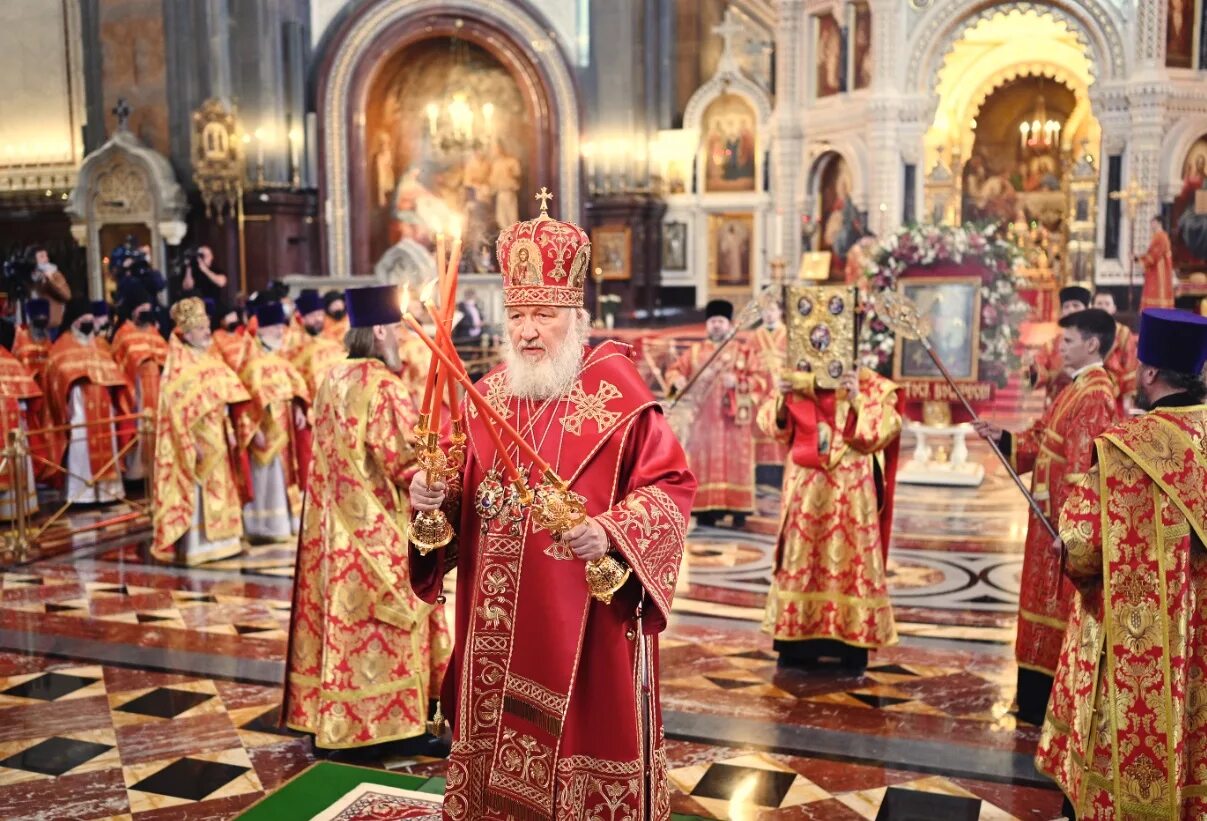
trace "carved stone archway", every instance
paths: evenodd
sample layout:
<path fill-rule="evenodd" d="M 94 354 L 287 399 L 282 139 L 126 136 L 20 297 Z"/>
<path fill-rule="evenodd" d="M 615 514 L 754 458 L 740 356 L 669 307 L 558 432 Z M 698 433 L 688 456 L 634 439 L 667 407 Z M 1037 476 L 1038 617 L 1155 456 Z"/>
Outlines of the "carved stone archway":
<path fill-rule="evenodd" d="M 86 249 L 89 293 L 91 299 L 100 299 L 105 292 L 102 259 L 111 249 L 101 248 L 101 231 L 108 224 L 137 224 L 146 226 L 149 233 L 153 261 L 162 267 L 166 259 L 166 245 L 178 246 L 186 231 L 186 198 L 168 159 L 144 144 L 126 126 L 124 118 L 119 118 L 118 130 L 105 144 L 84 158 L 67 209 L 74 239 Z"/>

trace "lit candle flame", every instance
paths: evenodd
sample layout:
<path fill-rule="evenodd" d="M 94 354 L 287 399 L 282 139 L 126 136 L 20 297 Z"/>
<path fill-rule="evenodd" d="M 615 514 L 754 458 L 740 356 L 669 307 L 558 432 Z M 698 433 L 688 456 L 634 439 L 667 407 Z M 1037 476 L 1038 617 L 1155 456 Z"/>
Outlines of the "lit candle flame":
<path fill-rule="evenodd" d="M 460 241 L 464 226 L 464 218 L 458 215 L 451 218 L 450 225 L 450 232 L 455 242 L 456 241 Z"/>
<path fill-rule="evenodd" d="M 409 311 L 409 304 L 411 300 L 410 289 L 410 282 L 405 282 L 400 293 L 400 310 L 405 316 Z"/>
<path fill-rule="evenodd" d="M 437 279 L 432 279 L 427 282 L 420 291 L 419 301 L 422 303 L 426 303 L 431 302 L 438 283 Z"/>

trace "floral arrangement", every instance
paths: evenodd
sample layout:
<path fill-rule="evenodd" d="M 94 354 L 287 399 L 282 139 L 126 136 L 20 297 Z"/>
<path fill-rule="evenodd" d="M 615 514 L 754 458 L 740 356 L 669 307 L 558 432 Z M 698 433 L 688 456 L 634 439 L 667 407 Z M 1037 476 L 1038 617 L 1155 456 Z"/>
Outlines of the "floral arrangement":
<path fill-rule="evenodd" d="M 1023 260 L 1023 251 L 1019 246 L 1001 236 L 997 224 L 960 226 L 928 225 L 906 227 L 887 237 L 871 249 L 864 264 L 865 286 L 869 294 L 897 287 L 897 277 L 907 269 L 950 263 L 977 262 L 983 267 L 981 295 L 981 347 L 978 370 L 980 379 L 1004 388 L 1010 376 L 1021 364 L 1018 352 L 1019 326 L 1029 312 L 1029 306 L 1019 297 L 1016 270 Z M 860 363 L 885 375 L 891 374 L 895 342 L 894 334 L 867 304 L 860 339 Z"/>

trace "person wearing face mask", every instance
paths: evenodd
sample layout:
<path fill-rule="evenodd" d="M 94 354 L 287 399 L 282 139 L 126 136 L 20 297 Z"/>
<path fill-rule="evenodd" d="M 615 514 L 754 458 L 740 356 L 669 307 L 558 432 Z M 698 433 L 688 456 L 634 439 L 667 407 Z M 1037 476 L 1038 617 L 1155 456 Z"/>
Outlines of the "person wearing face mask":
<path fill-rule="evenodd" d="M 301 343 L 293 347 L 286 355 L 302 374 L 313 396 L 317 395 L 318 388 L 330 369 L 347 356 L 343 344 L 332 341 L 323 335 L 326 312 L 323 300 L 315 289 L 307 289 L 300 292 L 296 304 L 305 334 Z"/>
<path fill-rule="evenodd" d="M 60 461 L 67 470 L 65 488 L 67 499 L 71 504 L 107 504 L 124 498 L 118 453 L 136 433 L 136 423 L 132 420 L 118 422 L 104 421 L 129 414 L 133 406 L 131 386 L 111 354 L 95 343 L 95 320 L 90 302 L 73 299 L 65 308 L 60 336 L 52 346 L 46 370 L 46 396 L 53 425 L 73 425 Z"/>
<path fill-rule="evenodd" d="M 94 339 L 97 346 L 104 350 L 112 352 L 110 336 L 110 309 L 108 303 L 103 300 L 97 300 L 90 303 L 95 325 L 94 330 Z"/>
<path fill-rule="evenodd" d="M 158 331 L 154 309 L 153 297 L 142 288 L 131 288 L 126 291 L 126 301 L 122 307 L 123 317 L 113 336 L 112 351 L 115 359 L 133 385 L 135 412 L 141 413 L 148 409 L 154 414 L 158 409 L 161 377 L 168 353 L 168 346 Z M 125 479 L 137 481 L 145 478 L 144 445 L 148 447 L 147 457 L 154 455 L 154 443 L 140 441 L 126 458 Z"/>
<path fill-rule="evenodd" d="M 27 324 L 17 330 L 12 353 L 30 372 L 35 381 L 44 389 L 44 373 L 52 342 L 50 331 L 50 303 L 43 299 L 31 299 L 26 302 L 25 309 Z"/>
<path fill-rule="evenodd" d="M 323 299 L 326 316 L 323 331 L 324 336 L 336 342 L 342 346 L 344 342 L 344 338 L 350 326 L 347 314 L 345 296 L 343 291 L 332 290 L 323 295 Z"/>
<path fill-rule="evenodd" d="M 236 374 L 240 372 L 255 341 L 244 322 L 242 310 L 235 305 L 219 304 L 213 314 L 215 327 L 212 333 L 213 352 L 217 353 Z"/>
<path fill-rule="evenodd" d="M 170 338 L 161 387 L 161 412 L 156 421 L 155 490 L 152 555 L 161 562 L 195 565 L 230 557 L 241 552 L 243 532 L 242 505 L 250 497 L 247 454 L 240 446 L 234 417 L 250 403 L 250 395 L 235 373 L 218 357 L 211 355 L 210 321 L 201 298 L 186 298 L 172 306 L 171 315 L 175 328 Z"/>
<path fill-rule="evenodd" d="M 401 313 L 397 286 L 387 285 L 347 290 L 351 329 L 347 335 L 347 360 L 334 365 L 317 393 L 314 405 L 314 455 L 307 485 L 307 500 L 299 543 L 283 716 L 289 728 L 312 734 L 316 748 L 365 750 L 378 743 L 410 739 L 420 749 L 430 708 L 451 654 L 451 640 L 442 604 L 428 605 L 413 593 L 406 558 L 411 512 L 405 490 L 415 469 L 414 429 L 418 413 L 399 377 Z M 352 612 L 343 605 L 349 600 L 367 603 Z M 399 684 L 383 691 L 382 680 Z"/>
<path fill-rule="evenodd" d="M 36 429 L 44 426 L 43 393 L 26 367 L 10 352 L 15 342 L 16 330 L 10 322 L 0 320 L 0 435 L 6 443 L 11 431 Z M 32 454 L 46 458 L 45 437 L 36 435 L 28 438 L 29 452 L 22 457 L 19 469 L 25 476 L 20 480 L 26 516 L 39 510 Z M 16 490 L 12 473 L 7 466 L 0 473 L 0 520 L 11 521 L 16 518 Z"/>
<path fill-rule="evenodd" d="M 310 455 L 310 434 L 306 413 L 311 398 L 303 376 L 280 352 L 286 332 L 286 314 L 280 303 L 269 302 L 258 305 L 256 312 L 258 341 L 239 375 L 253 400 L 239 414 L 243 444 L 250 446 L 253 500 L 244 506 L 244 529 L 249 538 L 266 541 L 287 540 L 298 532 L 301 502 Z"/>
<path fill-rule="evenodd" d="M 707 368 L 692 388 L 696 410 L 693 429 L 697 432 L 686 441 L 688 461 L 699 483 L 693 511 L 701 525 L 714 526 L 724 515 L 732 513 L 734 528 L 741 528 L 754 508 L 754 449 L 753 442 L 754 402 L 753 388 L 759 361 L 742 340 L 733 340 Z M 711 300 L 706 307 L 706 341 L 691 344 L 667 372 L 667 381 L 676 393 L 682 390 L 694 374 L 702 368 L 733 331 L 733 304 L 724 300 Z"/>

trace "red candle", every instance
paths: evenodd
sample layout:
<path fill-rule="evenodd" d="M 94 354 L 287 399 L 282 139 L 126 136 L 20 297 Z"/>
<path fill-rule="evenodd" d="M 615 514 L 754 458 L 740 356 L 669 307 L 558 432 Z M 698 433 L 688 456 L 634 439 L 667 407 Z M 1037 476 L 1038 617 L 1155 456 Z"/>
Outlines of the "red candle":
<path fill-rule="evenodd" d="M 481 412 L 494 422 L 534 465 L 539 473 L 549 472 L 550 468 L 548 464 L 482 396 L 469 380 L 467 374 L 433 341 L 427 335 L 412 315 L 408 313 L 403 318 L 414 329 L 418 336 L 463 387 L 467 396 Z M 501 457 L 508 466 L 509 478 L 515 479 L 518 474 L 503 448 L 501 441 L 491 425 L 487 425 Z"/>
<path fill-rule="evenodd" d="M 453 242 L 446 278 L 442 283 L 444 289 L 441 295 L 445 321 L 451 323 L 454 315 L 455 300 L 459 274 L 459 263 L 462 252 L 462 236 L 461 219 L 456 218 L 453 225 Z"/>

